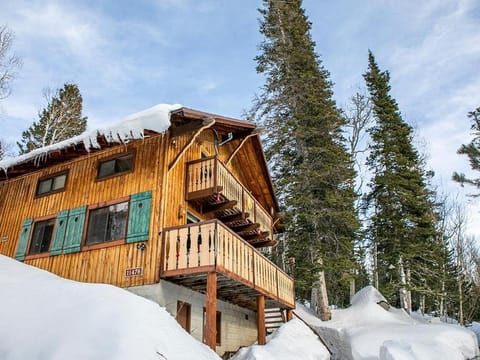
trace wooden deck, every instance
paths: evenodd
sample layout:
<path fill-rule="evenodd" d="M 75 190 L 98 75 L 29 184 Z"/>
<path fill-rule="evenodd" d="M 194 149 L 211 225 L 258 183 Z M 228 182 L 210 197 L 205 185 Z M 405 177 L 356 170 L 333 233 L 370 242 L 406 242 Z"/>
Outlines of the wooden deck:
<path fill-rule="evenodd" d="M 218 274 L 217 287 L 217 298 L 254 310 L 256 310 L 257 295 L 264 295 L 266 299 L 266 307 L 275 307 L 294 308 L 294 280 L 242 238 L 217 219 L 205 222 L 165 229 L 163 241 L 164 245 L 162 261 L 162 277 L 196 291 L 205 292 L 207 284 L 207 273 L 214 271 Z"/>

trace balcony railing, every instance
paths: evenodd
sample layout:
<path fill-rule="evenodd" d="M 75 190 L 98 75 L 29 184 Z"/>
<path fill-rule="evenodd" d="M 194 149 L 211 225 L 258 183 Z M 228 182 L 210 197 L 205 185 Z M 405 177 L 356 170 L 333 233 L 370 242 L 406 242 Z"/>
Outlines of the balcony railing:
<path fill-rule="evenodd" d="M 242 229 L 252 229 L 256 231 L 253 237 L 251 234 L 240 235 L 246 240 L 259 241 L 263 240 L 267 244 L 269 239 L 272 239 L 272 218 L 269 214 L 251 194 L 225 166 L 225 165 L 216 158 L 212 157 L 189 162 L 187 168 L 186 197 L 188 201 L 202 201 L 213 198 L 218 203 L 224 201 L 234 208 L 238 210 L 238 213 L 244 217 L 248 217 L 248 221 Z M 222 198 L 215 197 L 221 194 Z M 232 230 L 236 231 L 233 227 Z"/>
<path fill-rule="evenodd" d="M 280 303 L 290 307 L 294 307 L 294 288 L 293 279 L 249 244 L 218 220 L 209 221 L 172 228 L 164 229 L 164 237 L 163 266 L 162 271 L 163 277 L 176 276 L 180 275 L 184 277 L 190 275 L 214 270 L 230 277 Z"/>

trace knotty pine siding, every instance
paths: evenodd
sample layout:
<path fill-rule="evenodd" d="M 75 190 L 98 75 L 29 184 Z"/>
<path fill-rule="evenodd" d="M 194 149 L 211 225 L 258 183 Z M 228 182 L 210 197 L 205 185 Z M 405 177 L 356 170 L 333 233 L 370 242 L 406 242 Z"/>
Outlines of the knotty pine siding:
<path fill-rule="evenodd" d="M 145 242 L 146 248 L 143 252 L 137 249 L 137 243 L 119 245 L 75 253 L 25 260 L 25 263 L 47 270 L 69 279 L 86 282 L 108 283 L 122 287 L 143 285 L 153 283 L 159 271 L 160 246 L 159 225 L 161 192 L 162 188 L 162 169 L 164 165 L 163 145 L 165 136 L 156 136 L 151 138 L 115 147 L 82 157 L 73 161 L 38 171 L 8 181 L 0 182 L 0 253 L 11 257 L 15 255 L 21 227 L 24 220 L 30 218 L 36 219 L 49 215 L 56 216 L 59 211 L 111 201 L 145 191 L 152 191 L 149 240 Z M 131 151 L 135 153 L 134 171 L 100 181 L 96 181 L 98 161 L 116 154 L 122 154 Z M 36 198 L 35 195 L 38 179 L 68 169 L 68 176 L 65 191 Z M 125 277 L 125 269 L 143 267 L 143 276 Z M 9 238 L 6 242 L 2 238 Z"/>
<path fill-rule="evenodd" d="M 47 270 L 66 278 L 84 282 L 107 283 L 122 287 L 127 287 L 151 284 L 159 281 L 161 250 L 162 252 L 161 235 L 162 228 L 186 224 L 186 212 L 189 208 L 185 198 L 186 162 L 201 158 L 201 151 L 210 156 L 215 155 L 212 130 L 204 130 L 171 170 L 167 172 L 168 166 L 190 141 L 194 134 L 187 134 L 171 139 L 169 133 L 100 151 L 63 164 L 36 171 L 24 176 L 0 182 L 0 253 L 14 258 L 23 221 L 30 218 L 36 219 L 47 216 L 57 216 L 59 211 L 111 201 L 145 191 L 152 191 L 149 241 L 144 242 L 147 248 L 143 251 L 138 250 L 136 243 L 113 246 L 98 249 L 25 260 L 25 263 Z M 109 157 L 129 152 L 135 152 L 134 171 L 100 181 L 96 181 L 98 162 Z M 68 170 L 68 176 L 65 191 L 35 198 L 38 179 Z M 239 143 L 238 139 L 219 148 L 219 159 L 224 162 Z M 229 169 L 243 182 L 241 169 L 235 157 L 230 163 Z M 130 268 L 143 268 L 143 276 L 125 277 L 125 270 Z"/>

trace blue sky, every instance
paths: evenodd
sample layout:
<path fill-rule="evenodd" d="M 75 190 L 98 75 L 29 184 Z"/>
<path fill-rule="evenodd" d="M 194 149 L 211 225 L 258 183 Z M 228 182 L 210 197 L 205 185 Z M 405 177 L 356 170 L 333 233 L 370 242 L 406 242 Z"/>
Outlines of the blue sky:
<path fill-rule="evenodd" d="M 15 142 L 36 117 L 38 111 L 46 104 L 41 91 L 46 88 L 59 88 L 66 82 L 78 83 L 84 99 L 84 114 L 88 116 L 90 128 L 116 120 L 159 103 L 179 103 L 195 109 L 237 117 L 250 107 L 253 96 L 263 84 L 263 78 L 255 72 L 255 58 L 261 38 L 258 27 L 260 0 L 162 0 L 114 1 L 0 0 L 0 24 L 6 24 L 16 35 L 14 49 L 23 60 L 23 67 L 14 83 L 11 96 L 0 102 L 0 136 L 6 142 Z M 477 73 L 480 62 L 480 3 L 475 0 L 370 0 L 366 1 L 346 0 L 328 1 L 304 0 L 304 7 L 312 25 L 312 37 L 324 66 L 330 73 L 338 106 L 343 107 L 351 95 L 363 84 L 362 73 L 366 70 L 368 48 L 373 51 L 381 68 L 390 70 L 392 90 L 406 121 L 414 125 L 419 136 L 419 144 L 429 155 L 429 164 L 436 172 L 436 181 L 446 192 L 455 193 L 462 190 L 449 180 L 454 170 L 468 171 L 467 160 L 456 155 L 456 150 L 461 144 L 469 141 L 469 125 L 466 114 L 480 105 L 480 78 Z M 474 221 L 479 208 L 471 204 L 472 229 L 480 231 L 480 222 Z"/>

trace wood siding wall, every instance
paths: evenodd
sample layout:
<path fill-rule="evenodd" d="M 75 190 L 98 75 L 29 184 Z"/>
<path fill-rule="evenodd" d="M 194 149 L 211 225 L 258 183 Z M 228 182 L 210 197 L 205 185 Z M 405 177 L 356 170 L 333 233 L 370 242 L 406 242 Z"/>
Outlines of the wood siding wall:
<path fill-rule="evenodd" d="M 88 206 L 112 201 L 145 191 L 152 191 L 149 241 L 145 241 L 146 250 L 137 249 L 137 243 L 117 245 L 99 249 L 26 260 L 25 263 L 53 272 L 65 278 L 86 282 L 108 283 L 123 287 L 153 283 L 159 272 L 159 260 L 161 248 L 159 232 L 160 204 L 162 186 L 163 150 L 163 143 L 165 136 L 157 136 L 125 145 L 115 147 L 91 154 L 76 160 L 35 172 L 25 176 L 0 183 L 0 253 L 11 257 L 15 254 L 22 222 L 29 218 L 37 219 L 48 215 L 55 216 L 61 211 L 83 206 Z M 135 153 L 134 171 L 100 181 L 96 180 L 98 160 L 130 151 Z M 68 169 L 68 176 L 65 191 L 35 198 L 38 179 Z M 126 271 L 130 268 L 143 268 L 143 275 L 126 277 Z"/>
<path fill-rule="evenodd" d="M 138 244 L 124 244 L 98 249 L 25 260 L 25 263 L 50 271 L 66 278 L 86 282 L 107 283 L 122 287 L 145 285 L 159 281 L 161 252 L 161 232 L 163 228 L 185 224 L 187 210 L 191 210 L 185 200 L 185 174 L 187 162 L 201 158 L 202 151 L 207 155 L 211 156 L 215 154 L 212 131 L 208 129 L 203 131 L 171 170 L 167 170 L 169 165 L 191 140 L 194 134 L 190 133 L 172 138 L 169 133 L 99 151 L 66 163 L 30 173 L 24 176 L 0 182 L 0 253 L 14 258 L 23 221 L 30 218 L 35 220 L 47 216 L 56 217 L 59 211 L 114 201 L 143 191 L 152 191 L 150 227 L 150 234 L 145 250 L 136 249 Z M 135 153 L 134 172 L 99 181 L 96 180 L 98 162 L 103 159 L 131 151 Z M 38 179 L 68 170 L 68 176 L 65 191 L 35 198 Z M 235 140 L 219 148 L 219 159 L 224 162 L 241 140 Z M 242 171 L 235 157 L 227 167 L 243 183 Z M 126 276 L 126 269 L 143 268 L 143 275 Z"/>

